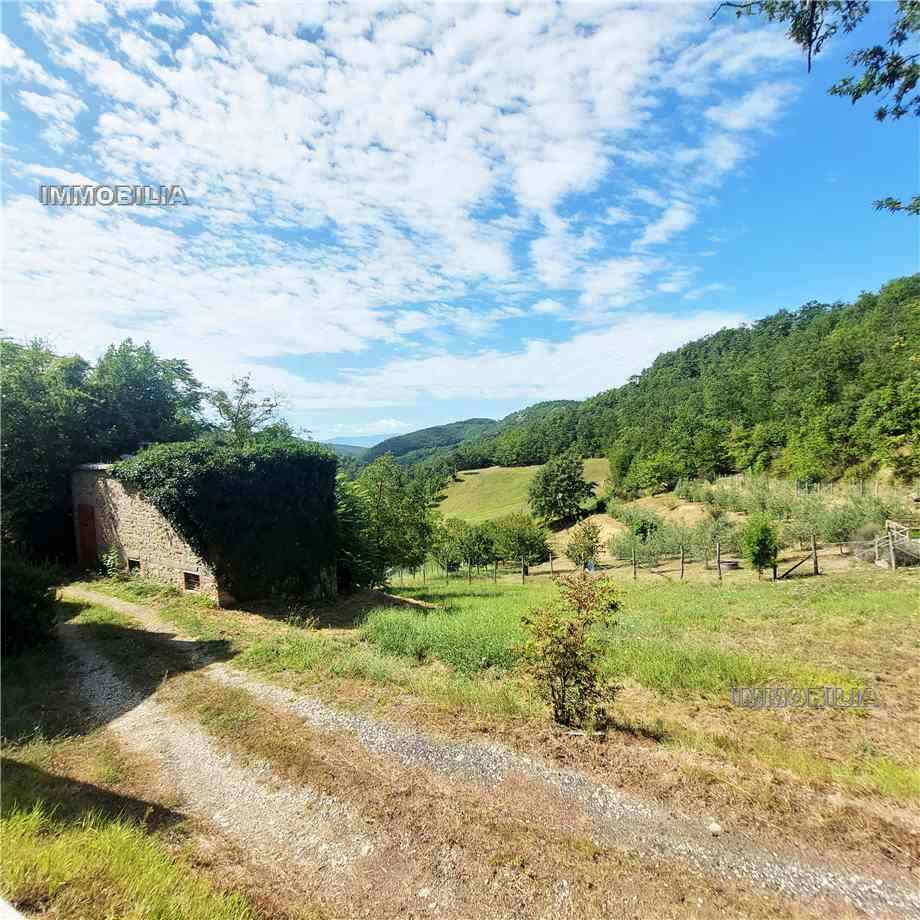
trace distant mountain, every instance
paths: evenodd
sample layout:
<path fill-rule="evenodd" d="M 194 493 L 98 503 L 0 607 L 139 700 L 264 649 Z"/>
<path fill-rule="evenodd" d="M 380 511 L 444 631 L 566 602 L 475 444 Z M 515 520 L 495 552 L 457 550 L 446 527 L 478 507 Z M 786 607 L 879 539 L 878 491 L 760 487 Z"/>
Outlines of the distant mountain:
<path fill-rule="evenodd" d="M 324 443 L 332 445 L 339 445 L 348 447 L 353 446 L 364 448 L 370 448 L 384 439 L 378 435 L 369 435 L 367 436 L 348 436 L 332 438 Z"/>
<path fill-rule="evenodd" d="M 358 445 L 341 443 L 337 440 L 318 442 L 323 446 L 328 447 L 334 451 L 339 457 L 351 457 L 362 458 L 368 447 Z"/>
<path fill-rule="evenodd" d="M 475 439 L 498 429 L 499 422 L 485 418 L 473 418 L 443 425 L 431 427 L 389 438 L 371 447 L 363 458 L 369 462 L 385 454 L 389 453 L 405 462 L 413 462 L 423 458 L 426 453 L 458 444 L 463 441 Z"/>

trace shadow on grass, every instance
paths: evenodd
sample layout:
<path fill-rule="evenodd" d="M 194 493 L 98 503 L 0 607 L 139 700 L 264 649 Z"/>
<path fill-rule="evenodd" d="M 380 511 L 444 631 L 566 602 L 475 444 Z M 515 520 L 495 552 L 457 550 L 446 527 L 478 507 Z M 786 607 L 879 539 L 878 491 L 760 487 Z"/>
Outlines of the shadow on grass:
<path fill-rule="evenodd" d="M 5 756 L 0 761 L 2 765 L 2 814 L 4 818 L 16 809 L 30 811 L 38 803 L 53 813 L 55 821 L 67 824 L 80 824 L 89 813 L 96 813 L 111 819 L 122 817 L 143 824 L 149 831 L 172 827 L 184 820 L 184 815 L 152 802 L 118 794 L 92 784 L 49 773 L 34 766 Z"/>
<path fill-rule="evenodd" d="M 3 737 L 8 742 L 23 741 L 38 734 L 45 737 L 88 733 L 136 707 L 165 681 L 176 675 L 199 669 L 211 663 L 231 659 L 234 650 L 228 640 L 183 641 L 168 633 L 154 633 L 98 618 L 101 608 L 83 602 L 63 601 L 58 603 L 58 639 L 22 655 L 4 657 L 2 679 Z M 78 651 L 85 639 L 99 652 L 130 692 L 119 691 L 117 686 L 106 688 L 104 674 L 93 675 L 97 692 L 91 708 L 82 697 L 74 672 L 81 667 Z M 82 614 L 90 614 L 85 622 L 77 621 Z"/>
<path fill-rule="evenodd" d="M 398 596 L 398 587 L 393 594 L 372 590 L 362 590 L 327 601 L 304 602 L 293 600 L 269 599 L 238 604 L 236 609 L 278 622 L 295 621 L 298 617 L 315 619 L 317 629 L 329 629 L 351 630 L 360 626 L 371 610 L 394 606 L 417 609 L 421 612 L 436 609 L 436 605 L 420 600 Z"/>

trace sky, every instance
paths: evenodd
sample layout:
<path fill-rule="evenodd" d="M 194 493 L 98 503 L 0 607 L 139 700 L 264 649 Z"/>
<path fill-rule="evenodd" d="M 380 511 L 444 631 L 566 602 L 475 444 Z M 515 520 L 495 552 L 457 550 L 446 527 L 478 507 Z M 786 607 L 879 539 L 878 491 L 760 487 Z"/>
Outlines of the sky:
<path fill-rule="evenodd" d="M 318 438 L 386 436 L 467 417 L 498 417 L 543 399 L 583 398 L 622 383 L 665 351 L 709 333 L 807 302 L 847 300 L 919 268 L 917 219 L 873 212 L 873 199 L 915 194 L 919 161 L 916 120 L 877 124 L 872 100 L 857 104 L 827 95 L 828 86 L 848 71 L 847 51 L 884 40 L 895 4 L 878 3 L 854 34 L 833 39 L 808 75 L 800 50 L 777 28 L 725 12 L 710 20 L 714 4 L 225 3 L 73 0 L 65 3 L 1 4 L 3 331 L 15 339 L 44 338 L 55 350 L 92 357 L 126 337 L 149 342 L 163 356 L 185 358 L 206 385 L 221 386 L 246 373 L 261 391 L 281 394 L 288 421 Z M 50 184 L 180 185 L 188 203 L 171 206 L 48 206 L 39 202 L 39 186 Z"/>

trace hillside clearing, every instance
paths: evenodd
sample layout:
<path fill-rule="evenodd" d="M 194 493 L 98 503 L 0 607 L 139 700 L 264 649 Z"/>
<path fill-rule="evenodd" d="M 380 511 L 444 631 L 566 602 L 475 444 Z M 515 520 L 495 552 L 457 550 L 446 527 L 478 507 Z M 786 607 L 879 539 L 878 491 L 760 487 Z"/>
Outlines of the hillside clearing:
<path fill-rule="evenodd" d="M 439 507 L 443 517 L 457 517 L 470 523 L 476 523 L 515 512 L 528 511 L 528 487 L 540 466 L 512 467 L 496 467 L 458 472 L 459 481 L 450 482 L 446 491 L 446 497 Z M 585 479 L 597 483 L 596 493 L 600 491 L 609 475 L 609 464 L 606 458 L 584 459 Z"/>

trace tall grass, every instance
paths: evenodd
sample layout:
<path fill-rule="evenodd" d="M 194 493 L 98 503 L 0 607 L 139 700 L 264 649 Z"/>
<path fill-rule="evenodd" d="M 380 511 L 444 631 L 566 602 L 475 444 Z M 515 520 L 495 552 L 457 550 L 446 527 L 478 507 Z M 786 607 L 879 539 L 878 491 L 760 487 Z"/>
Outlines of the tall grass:
<path fill-rule="evenodd" d="M 73 824 L 58 822 L 49 808 L 39 802 L 27 811 L 12 806 L 2 821 L 4 856 L 0 868 L 3 896 L 23 909 L 67 917 L 117 917 L 121 920 L 252 920 L 256 917 L 247 899 L 237 893 L 221 893 L 188 866 L 173 858 L 164 842 L 138 825 L 123 819 L 110 820 L 92 812 Z"/>

